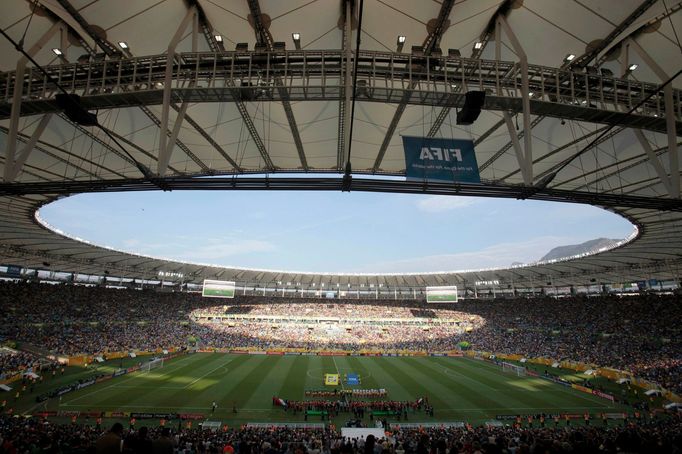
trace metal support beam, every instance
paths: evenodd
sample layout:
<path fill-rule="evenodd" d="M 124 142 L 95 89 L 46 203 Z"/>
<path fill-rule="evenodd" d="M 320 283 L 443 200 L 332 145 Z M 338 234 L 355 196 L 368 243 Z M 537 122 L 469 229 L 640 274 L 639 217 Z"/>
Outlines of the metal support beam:
<path fill-rule="evenodd" d="M 25 71 L 28 60 L 27 56 L 22 56 L 17 63 L 14 82 L 14 87 L 11 110 L 9 130 L 7 142 L 6 161 L 4 177 L 7 182 L 8 173 L 7 163 L 15 163 L 15 159 L 17 143 L 17 139 L 21 109 L 24 78 Z M 62 22 L 57 22 L 45 33 L 38 40 L 26 53 L 33 58 L 42 48 L 59 30 L 63 30 L 64 26 Z"/>
<path fill-rule="evenodd" d="M 157 171 L 160 176 L 165 175 L 172 150 L 172 146 L 169 150 L 167 143 L 167 136 L 171 98 L 172 72 L 175 55 L 175 50 L 183 35 L 186 29 L 193 20 L 197 13 L 195 8 L 191 7 L 170 41 L 167 51 L 167 59 L 165 71 L 163 96 L 162 113 L 160 125 L 161 131 L 159 143 L 159 158 Z"/>
<path fill-rule="evenodd" d="M 266 169 L 274 169 L 274 166 L 255 126 L 249 114 L 245 104 L 239 97 L 237 90 L 233 90 L 234 94 L 233 101 L 236 106 L 249 133 L 266 165 Z M 195 7 L 198 13 L 199 26 L 211 50 L 216 53 L 225 52 L 224 43 L 216 40 L 213 28 L 197 0 L 189 0 L 189 4 Z M 185 119 L 192 126 L 239 172 L 243 171 L 240 165 L 229 156 L 208 134 L 201 126 L 194 122 L 190 116 L 186 115 Z M 227 85 L 234 87 L 234 81 L 228 81 Z"/>
<path fill-rule="evenodd" d="M 673 88 L 671 83 L 664 87 L 664 100 L 668 146 L 669 170 L 670 177 L 669 192 L 671 198 L 680 198 L 680 169 L 676 135 L 677 137 L 674 105 Z M 625 49 L 625 53 L 630 48 L 634 49 L 642 59 L 663 83 L 668 80 L 669 76 L 661 67 L 635 40 L 630 38 Z"/>
<path fill-rule="evenodd" d="M 587 65 L 603 51 L 602 55 L 595 61 L 595 66 L 599 67 L 604 63 L 609 55 L 609 46 L 612 46 L 617 38 L 629 27 L 637 21 L 649 8 L 655 4 L 659 0 L 645 0 L 602 41 L 600 45 L 594 48 L 591 52 L 580 57 L 575 60 L 575 65 L 583 67 Z M 649 25 L 644 23 L 643 27 Z"/>
<path fill-rule="evenodd" d="M 281 103 L 285 113 L 303 170 L 307 171 L 309 169 L 300 134 L 286 89 L 280 77 L 273 77 L 274 84 L 280 95 Z M 265 45 L 269 51 L 274 51 L 274 41 L 268 28 L 265 27 L 262 20 L 262 14 L 258 0 L 248 0 L 248 4 L 253 22 L 256 37 L 258 42 Z M 271 167 L 273 167 L 270 159 L 268 155 Z"/>
<path fill-rule="evenodd" d="M 519 139 L 513 125 L 510 114 L 504 111 L 503 115 L 511 140 L 523 178 L 525 185 L 530 186 L 532 183 L 532 167 L 529 167 L 520 144 Z"/>
<path fill-rule="evenodd" d="M 343 98 L 339 103 L 339 113 L 338 150 L 337 169 L 343 172 L 347 165 L 350 153 L 350 128 L 351 98 L 353 87 L 351 86 L 352 56 L 351 40 L 352 30 L 352 16 L 351 1 L 347 0 L 345 11 L 343 33 L 344 71 L 343 94 Z"/>
<path fill-rule="evenodd" d="M 651 146 L 641 130 L 633 129 L 636 137 L 647 155 L 649 161 L 653 167 L 669 195 L 672 197 L 673 191 L 671 180 Z"/>
<path fill-rule="evenodd" d="M 10 161 L 9 158 L 5 161 L 4 172 L 4 181 L 8 183 L 14 181 L 36 144 L 38 140 L 44 131 L 52 115 L 53 114 L 45 114 L 41 119 L 38 125 L 31 136 L 28 142 L 24 146 L 14 161 Z"/>
<path fill-rule="evenodd" d="M 594 47 L 588 52 L 570 62 L 564 62 L 562 68 L 570 69 L 573 68 L 584 68 L 603 51 L 624 31 L 651 7 L 657 0 L 645 0 L 638 8 L 613 29 L 599 45 Z M 480 171 L 486 168 L 513 146 L 511 141 L 504 146 L 490 159 L 480 167 Z M 537 116 L 531 125 L 531 129 L 538 125 L 546 116 Z M 596 63 L 598 67 L 605 59 L 606 53 L 604 53 Z M 520 138 L 524 136 L 525 128 L 516 136 Z M 500 60 L 499 51 L 496 51 L 496 60 Z M 496 34 L 498 27 L 495 27 Z M 627 69 L 627 64 L 623 67 Z M 509 10 L 508 6 L 505 11 Z M 488 33 L 486 38 L 490 35 Z"/>
<path fill-rule="evenodd" d="M 375 172 L 379 171 L 383 159 L 397 127 L 410 99 L 413 89 L 417 86 L 418 82 L 412 82 L 408 90 L 406 90 L 399 105 L 396 110 L 390 123 L 372 169 Z M 449 19 L 450 14 L 455 3 L 455 0 L 444 0 L 441 4 L 441 6 L 435 27 L 427 36 L 423 44 L 424 49 L 424 53 L 427 57 L 439 44 L 442 36 L 446 29 L 446 23 Z"/>
<path fill-rule="evenodd" d="M 498 7 L 496 11 L 483 31 L 479 40 L 481 45 L 478 49 L 474 48 L 470 59 L 476 60 L 481 58 L 481 56 L 489 41 L 493 32 L 497 27 L 495 26 L 498 16 L 506 16 L 509 12 L 513 3 L 513 0 L 504 0 Z M 451 107 L 447 106 L 442 108 L 433 123 L 427 136 L 430 137 L 434 137 L 437 133 L 450 112 Z M 488 131 L 483 135 L 490 135 L 504 123 L 503 119 L 493 127 L 494 129 Z M 460 92 L 465 89 L 464 85 L 456 88 L 456 91 Z"/>
<path fill-rule="evenodd" d="M 501 27 L 507 36 L 516 54 L 519 58 L 519 63 L 521 75 L 521 87 L 523 120 L 524 142 L 523 159 L 519 161 L 520 168 L 527 168 L 523 175 L 525 184 L 530 186 L 533 182 L 532 145 L 532 128 L 530 114 L 530 101 L 529 88 L 528 65 L 527 55 L 516 36 L 504 17 L 500 16 L 497 21 L 497 27 Z M 501 45 L 498 32 L 496 32 L 497 40 L 496 47 Z M 512 132 L 512 136 L 516 138 L 516 134 Z M 518 159 L 522 157 L 517 154 Z"/>

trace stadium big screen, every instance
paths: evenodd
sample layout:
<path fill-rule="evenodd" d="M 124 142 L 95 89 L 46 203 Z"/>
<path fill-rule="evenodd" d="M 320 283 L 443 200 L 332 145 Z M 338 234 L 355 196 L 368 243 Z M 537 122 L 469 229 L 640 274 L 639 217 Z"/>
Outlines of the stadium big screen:
<path fill-rule="evenodd" d="M 230 281 L 204 280 L 203 284 L 202 293 L 202 297 L 225 298 L 234 298 L 235 294 L 235 282 Z"/>
<path fill-rule="evenodd" d="M 426 287 L 426 299 L 427 303 L 453 303 L 458 301 L 457 286 L 439 286 L 437 287 Z"/>

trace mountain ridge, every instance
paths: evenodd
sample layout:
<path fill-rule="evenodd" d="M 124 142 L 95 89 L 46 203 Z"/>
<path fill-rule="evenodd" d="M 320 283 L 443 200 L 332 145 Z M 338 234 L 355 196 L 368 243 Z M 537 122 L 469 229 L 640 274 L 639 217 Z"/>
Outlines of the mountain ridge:
<path fill-rule="evenodd" d="M 596 238 L 598 239 L 589 240 L 579 244 L 559 246 L 552 249 L 543 256 L 540 261 L 554 260 L 587 253 L 595 253 L 604 248 L 612 248 L 621 240 L 605 238 Z"/>

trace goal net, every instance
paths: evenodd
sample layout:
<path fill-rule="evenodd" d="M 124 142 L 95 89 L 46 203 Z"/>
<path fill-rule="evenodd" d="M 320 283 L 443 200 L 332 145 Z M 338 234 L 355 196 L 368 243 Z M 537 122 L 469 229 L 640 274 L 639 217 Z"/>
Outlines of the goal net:
<path fill-rule="evenodd" d="M 144 372 L 150 371 L 150 370 L 163 367 L 164 363 L 164 362 L 163 358 L 156 358 L 158 359 L 153 359 L 145 363 L 141 366 L 140 370 Z"/>
<path fill-rule="evenodd" d="M 502 369 L 505 373 L 506 372 L 512 373 L 518 376 L 525 376 L 526 374 L 526 368 L 524 367 L 505 362 L 501 362 Z"/>

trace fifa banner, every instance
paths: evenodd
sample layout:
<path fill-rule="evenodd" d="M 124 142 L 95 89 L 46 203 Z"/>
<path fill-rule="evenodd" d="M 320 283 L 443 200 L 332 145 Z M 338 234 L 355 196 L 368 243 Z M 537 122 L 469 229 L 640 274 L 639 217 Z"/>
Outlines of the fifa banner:
<path fill-rule="evenodd" d="M 403 136 L 407 180 L 412 181 L 480 183 L 480 177 L 472 140 L 432 138 Z"/>
<path fill-rule="evenodd" d="M 235 281 L 224 281 L 210 280 L 206 279 L 203 283 L 202 294 L 203 297 L 223 298 L 234 298 L 235 294 Z"/>
<path fill-rule="evenodd" d="M 330 386 L 338 386 L 339 384 L 339 374 L 325 374 L 324 379 L 324 381 L 325 385 Z"/>

